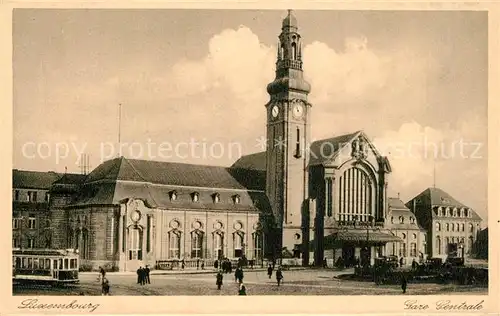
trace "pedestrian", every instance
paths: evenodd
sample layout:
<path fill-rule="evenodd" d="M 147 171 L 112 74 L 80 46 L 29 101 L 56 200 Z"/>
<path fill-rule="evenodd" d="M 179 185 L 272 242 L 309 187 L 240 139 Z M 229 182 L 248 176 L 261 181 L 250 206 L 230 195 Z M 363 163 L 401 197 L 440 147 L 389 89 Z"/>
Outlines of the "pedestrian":
<path fill-rule="evenodd" d="M 99 269 L 100 269 L 101 281 L 102 282 L 104 282 L 106 272 L 103 267 L 100 266 Z"/>
<path fill-rule="evenodd" d="M 244 284 L 240 284 L 239 291 L 238 290 L 238 295 L 245 295 L 246 297 L 246 288 Z"/>
<path fill-rule="evenodd" d="M 198 259 L 197 258 L 196 265 L 197 270 L 199 270 L 200 266 L 200 260 Z"/>
<path fill-rule="evenodd" d="M 404 295 L 406 293 L 407 285 L 407 280 L 403 272 L 401 275 L 401 287 Z"/>
<path fill-rule="evenodd" d="M 282 272 L 281 267 L 278 267 L 278 268 L 276 272 L 276 278 L 278 286 L 280 286 L 281 280 L 283 279 L 283 275 Z"/>
<path fill-rule="evenodd" d="M 400 265 L 400 267 L 403 267 L 404 259 L 402 256 L 399 261 Z"/>
<path fill-rule="evenodd" d="M 238 269 L 237 267 L 234 274 L 235 280 L 235 282 L 237 282 L 239 277 L 239 268 L 240 270 L 239 266 Z"/>
<path fill-rule="evenodd" d="M 217 289 L 220 290 L 221 290 L 221 287 L 223 283 L 223 275 L 221 270 L 219 270 L 216 276 L 216 281 Z"/>
<path fill-rule="evenodd" d="M 109 282 L 105 277 L 102 282 L 102 295 L 106 295 L 105 296 L 109 295 L 109 291 L 110 287 Z"/>
<path fill-rule="evenodd" d="M 141 284 L 142 280 L 141 282 L 141 273 L 142 267 L 139 267 L 136 272 L 137 272 L 137 283 L 140 284 Z"/>
<path fill-rule="evenodd" d="M 146 272 L 145 268 L 141 267 L 140 271 L 140 275 L 141 285 L 145 285 L 146 281 Z"/>
<path fill-rule="evenodd" d="M 145 283 L 150 284 L 150 270 L 149 265 L 146 265 L 145 272 Z"/>
<path fill-rule="evenodd" d="M 213 265 L 216 270 L 218 269 L 219 264 L 218 260 L 215 260 L 214 263 L 214 265 Z"/>
<path fill-rule="evenodd" d="M 239 269 L 238 267 L 235 273 L 237 274 L 237 279 L 240 284 L 243 282 L 244 274 L 243 270 L 240 266 Z"/>
<path fill-rule="evenodd" d="M 250 260 L 250 268 L 253 269 L 254 267 L 254 260 Z"/>
<path fill-rule="evenodd" d="M 271 264 L 269 264 L 267 271 L 267 273 L 270 280 L 272 276 L 273 269 Z"/>
<path fill-rule="evenodd" d="M 204 270 L 205 264 L 203 260 L 201 264 L 201 269 Z"/>
<path fill-rule="evenodd" d="M 182 260 L 181 263 L 181 267 L 183 271 L 185 267 L 185 262 L 183 258 Z"/>

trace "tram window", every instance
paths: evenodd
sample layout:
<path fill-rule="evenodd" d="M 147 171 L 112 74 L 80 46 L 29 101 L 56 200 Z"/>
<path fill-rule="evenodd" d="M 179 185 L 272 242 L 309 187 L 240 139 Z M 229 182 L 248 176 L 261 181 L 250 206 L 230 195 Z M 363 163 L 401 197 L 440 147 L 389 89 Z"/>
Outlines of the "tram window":
<path fill-rule="evenodd" d="M 43 259 L 39 259 L 39 268 L 41 269 L 45 269 L 44 260 Z"/>
<path fill-rule="evenodd" d="M 21 261 L 21 258 L 17 257 L 16 260 L 16 268 L 21 268 L 21 263 L 22 265 Z"/>
<path fill-rule="evenodd" d="M 39 267 L 38 262 L 39 264 L 38 258 L 34 258 L 33 261 L 33 267 L 34 269 L 38 269 Z"/>
<path fill-rule="evenodd" d="M 45 267 L 46 269 L 50 269 L 50 259 L 45 259 Z"/>
<path fill-rule="evenodd" d="M 23 268 L 27 268 L 27 258 L 24 258 L 23 256 L 22 261 L 22 266 Z"/>
<path fill-rule="evenodd" d="M 53 262 L 53 269 L 58 269 L 58 263 L 57 259 L 54 259 Z"/>
<path fill-rule="evenodd" d="M 76 267 L 76 259 L 70 259 L 70 267 L 71 269 L 75 269 Z"/>
<path fill-rule="evenodd" d="M 59 259 L 59 264 L 58 265 L 59 269 L 63 269 L 63 260 L 61 259 Z"/>
<path fill-rule="evenodd" d="M 68 269 L 68 259 L 64 259 L 64 269 Z"/>
<path fill-rule="evenodd" d="M 33 263 L 32 258 L 28 258 L 28 264 L 27 268 L 29 269 L 33 268 Z"/>

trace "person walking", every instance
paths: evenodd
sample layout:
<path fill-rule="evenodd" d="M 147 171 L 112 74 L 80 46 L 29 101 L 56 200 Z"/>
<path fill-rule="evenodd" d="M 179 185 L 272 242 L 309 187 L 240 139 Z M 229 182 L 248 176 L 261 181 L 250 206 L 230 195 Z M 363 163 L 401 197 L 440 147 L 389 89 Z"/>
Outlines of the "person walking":
<path fill-rule="evenodd" d="M 238 295 L 246 295 L 244 296 L 248 295 L 246 293 L 246 288 L 244 284 L 240 284 L 239 291 L 238 290 Z"/>
<path fill-rule="evenodd" d="M 401 275 L 401 287 L 404 295 L 406 293 L 407 285 L 407 280 L 403 272 Z"/>
<path fill-rule="evenodd" d="M 144 273 L 145 271 L 145 283 L 150 284 L 150 270 L 149 265 L 146 265 L 145 269 Z"/>
<path fill-rule="evenodd" d="M 216 270 L 219 268 L 219 264 L 218 260 L 215 260 L 214 263 L 214 265 L 213 265 Z"/>
<path fill-rule="evenodd" d="M 219 270 L 216 276 L 216 281 L 217 289 L 220 290 L 221 290 L 221 286 L 223 285 L 223 275 L 221 270 Z"/>
<path fill-rule="evenodd" d="M 276 272 L 276 278 L 278 286 L 280 286 L 281 282 L 283 278 L 283 274 L 281 268 L 282 267 L 278 267 L 277 271 Z"/>
<path fill-rule="evenodd" d="M 242 268 L 240 266 L 236 271 L 237 275 L 237 279 L 240 284 L 242 284 L 244 276 L 244 273 Z"/>
<path fill-rule="evenodd" d="M 203 260 L 201 263 L 201 268 L 203 271 L 205 267 L 205 263 Z"/>
<path fill-rule="evenodd" d="M 181 264 L 181 268 L 183 271 L 185 267 L 185 263 L 184 259 L 182 259 Z"/>
<path fill-rule="evenodd" d="M 99 269 L 100 269 L 101 283 L 104 282 L 106 272 L 103 267 L 100 266 Z"/>
<path fill-rule="evenodd" d="M 270 280 L 272 276 L 273 269 L 271 264 L 269 264 L 267 271 L 267 273 Z"/>

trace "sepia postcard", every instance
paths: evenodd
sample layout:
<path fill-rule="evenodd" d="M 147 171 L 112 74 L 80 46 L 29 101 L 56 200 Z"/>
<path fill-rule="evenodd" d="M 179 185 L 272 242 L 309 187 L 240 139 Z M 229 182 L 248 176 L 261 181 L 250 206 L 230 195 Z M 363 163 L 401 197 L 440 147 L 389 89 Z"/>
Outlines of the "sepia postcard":
<path fill-rule="evenodd" d="M 498 264 L 499 193 L 498 88 L 500 6 L 486 3 L 321 2 L 181 3 L 6 1 L 2 5 L 3 114 L 2 124 L 5 152 L 1 160 L 4 209 L 11 217 L 3 221 L 3 249 L 1 314 L 187 314 L 414 314 L 456 314 L 499 315 Z"/>

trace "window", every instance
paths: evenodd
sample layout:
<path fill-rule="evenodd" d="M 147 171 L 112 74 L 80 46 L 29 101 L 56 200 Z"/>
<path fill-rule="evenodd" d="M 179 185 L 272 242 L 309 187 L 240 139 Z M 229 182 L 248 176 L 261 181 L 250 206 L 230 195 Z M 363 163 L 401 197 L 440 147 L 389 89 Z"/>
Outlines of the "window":
<path fill-rule="evenodd" d="M 458 215 L 458 213 L 456 212 L 458 212 L 456 208 L 454 209 L 453 210 L 453 217 L 457 217 Z"/>
<path fill-rule="evenodd" d="M 441 231 L 441 227 L 440 223 L 436 223 L 436 231 Z"/>
<path fill-rule="evenodd" d="M 473 224 L 469 224 L 469 230 L 472 234 L 473 230 Z"/>
<path fill-rule="evenodd" d="M 172 191 L 168 194 L 170 195 L 170 199 L 171 201 L 175 201 L 177 198 L 177 193 L 176 191 Z"/>
<path fill-rule="evenodd" d="M 415 233 L 412 235 L 413 239 L 416 239 L 417 237 L 417 235 Z"/>
<path fill-rule="evenodd" d="M 237 232 L 233 234 L 234 255 L 235 258 L 239 258 L 243 256 L 244 252 L 243 250 L 244 238 L 244 233 L 240 232 Z"/>
<path fill-rule="evenodd" d="M 391 223 L 394 223 L 394 217 L 391 217 Z"/>
<path fill-rule="evenodd" d="M 413 223 L 411 224 L 415 223 L 415 221 L 414 217 L 410 217 L 410 223 Z"/>
<path fill-rule="evenodd" d="M 472 236 L 468 238 L 468 253 L 471 254 L 473 249 L 473 238 Z"/>
<path fill-rule="evenodd" d="M 199 200 L 199 194 L 198 192 L 194 192 L 193 194 L 192 192 L 192 201 L 194 202 L 198 202 Z"/>
<path fill-rule="evenodd" d="M 216 194 L 213 194 L 213 199 L 214 203 L 219 203 L 220 201 L 220 195 L 218 193 L 214 193 Z"/>
<path fill-rule="evenodd" d="M 461 209 L 460 212 L 460 217 L 464 217 L 464 209 Z"/>
<path fill-rule="evenodd" d="M 461 230 L 462 232 L 465 231 L 465 226 L 463 222 L 461 225 Z"/>
<path fill-rule="evenodd" d="M 13 229 L 19 229 L 20 225 L 21 219 L 17 218 L 14 218 L 13 221 Z"/>
<path fill-rule="evenodd" d="M 399 218 L 401 224 L 405 223 L 404 222 L 404 218 L 405 217 L 401 216 Z"/>
<path fill-rule="evenodd" d="M 449 231 L 450 230 L 450 226 L 449 223 L 446 223 L 446 231 Z"/>
<path fill-rule="evenodd" d="M 35 191 L 33 191 L 32 200 L 33 202 L 37 202 L 37 192 Z"/>
<path fill-rule="evenodd" d="M 455 231 L 455 225 L 453 222 L 451 225 L 451 231 Z"/>
<path fill-rule="evenodd" d="M 19 248 L 21 247 L 20 240 L 19 238 L 15 237 L 13 239 L 13 248 Z"/>
<path fill-rule="evenodd" d="M 449 217 L 450 215 L 450 209 L 448 208 L 446 208 L 446 216 Z"/>
<path fill-rule="evenodd" d="M 28 220 L 28 228 L 31 229 L 35 229 L 36 227 L 36 218 L 32 215 L 31 214 Z"/>
<path fill-rule="evenodd" d="M 417 255 L 417 244 L 415 243 L 411 243 L 410 246 L 410 256 L 412 257 L 416 257 Z"/>
<path fill-rule="evenodd" d="M 300 158 L 302 156 L 301 153 L 300 135 L 300 130 L 298 126 L 296 129 L 296 146 L 295 153 L 294 157 L 296 158 Z"/>
<path fill-rule="evenodd" d="M 443 214 L 442 208 L 440 206 L 438 209 L 438 216 L 442 216 Z"/>
<path fill-rule="evenodd" d="M 240 202 L 240 196 L 238 195 L 234 195 L 233 197 L 233 201 L 235 204 L 239 204 Z"/>
<path fill-rule="evenodd" d="M 259 232 L 257 232 L 253 234 L 253 239 L 254 245 L 253 243 L 254 253 L 254 258 L 257 259 L 261 259 L 262 257 L 262 243 L 263 245 L 262 234 Z"/>
<path fill-rule="evenodd" d="M 223 249 L 224 236 L 222 232 L 215 232 L 213 236 L 214 248 L 213 246 L 214 252 L 215 259 L 216 258 L 220 259 L 224 256 Z"/>
<path fill-rule="evenodd" d="M 332 187 L 332 179 L 328 178 L 327 180 L 326 178 L 326 196 L 327 212 L 327 216 L 330 217 L 332 216 L 332 208 L 333 210 L 332 203 L 332 194 L 333 196 Z"/>
<path fill-rule="evenodd" d="M 45 197 L 45 202 L 49 202 L 50 198 L 50 193 L 46 192 Z"/>
<path fill-rule="evenodd" d="M 19 190 L 15 190 L 15 200 L 18 201 L 19 200 L 20 192 Z"/>
<path fill-rule="evenodd" d="M 30 202 L 32 198 L 32 196 L 31 191 L 28 191 L 27 194 L 27 201 Z"/>
<path fill-rule="evenodd" d="M 151 230 L 152 222 L 152 217 L 151 215 L 147 215 L 147 219 L 146 226 L 147 224 L 146 231 L 146 250 L 148 253 L 151 252 L 151 236 L 152 228 Z"/>
<path fill-rule="evenodd" d="M 402 233 L 402 239 L 406 239 L 406 234 Z"/>
<path fill-rule="evenodd" d="M 181 239 L 180 232 L 175 231 L 171 231 L 169 234 L 169 258 L 181 259 L 180 258 L 180 243 Z"/>
<path fill-rule="evenodd" d="M 402 242 L 404 243 L 400 243 L 399 256 L 402 257 L 406 257 L 406 243 Z"/>
<path fill-rule="evenodd" d="M 34 238 L 28 238 L 28 248 L 35 248 L 35 242 Z"/>
<path fill-rule="evenodd" d="M 203 233 L 199 231 L 195 231 L 191 233 L 191 258 L 203 258 Z"/>
<path fill-rule="evenodd" d="M 142 230 L 134 227 L 129 230 L 129 260 L 142 260 Z"/>

